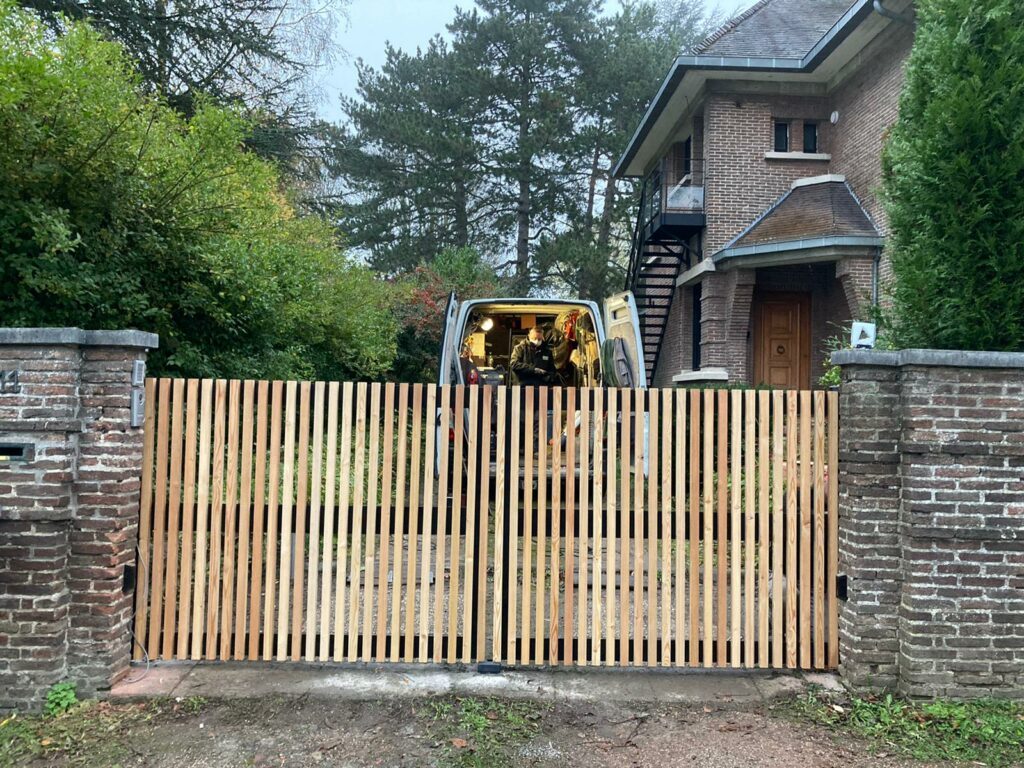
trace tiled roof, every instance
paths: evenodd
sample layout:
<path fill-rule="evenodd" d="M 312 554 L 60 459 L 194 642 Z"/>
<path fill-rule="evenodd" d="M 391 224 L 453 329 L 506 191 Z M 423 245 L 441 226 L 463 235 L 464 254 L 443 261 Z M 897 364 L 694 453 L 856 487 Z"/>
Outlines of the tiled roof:
<path fill-rule="evenodd" d="M 846 182 L 829 180 L 816 183 L 798 183 L 742 234 L 727 245 L 725 249 L 825 237 L 879 237 L 878 231 Z"/>
<path fill-rule="evenodd" d="M 853 4 L 855 0 L 761 0 L 750 8 L 728 22 L 695 47 L 692 53 L 700 55 L 774 58 L 802 58 L 819 42 Z"/>

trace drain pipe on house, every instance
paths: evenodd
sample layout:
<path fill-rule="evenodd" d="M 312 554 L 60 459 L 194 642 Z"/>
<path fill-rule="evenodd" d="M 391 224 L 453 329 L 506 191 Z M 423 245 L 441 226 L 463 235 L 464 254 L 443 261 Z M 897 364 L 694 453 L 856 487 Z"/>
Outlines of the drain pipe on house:
<path fill-rule="evenodd" d="M 879 305 L 879 281 L 880 263 L 882 251 L 882 247 L 876 247 L 872 265 L 872 307 L 876 309 Z"/>

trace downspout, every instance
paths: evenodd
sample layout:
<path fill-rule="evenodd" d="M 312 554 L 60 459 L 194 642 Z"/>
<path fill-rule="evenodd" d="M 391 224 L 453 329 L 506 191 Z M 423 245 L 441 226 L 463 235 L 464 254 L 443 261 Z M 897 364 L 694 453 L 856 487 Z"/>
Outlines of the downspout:
<path fill-rule="evenodd" d="M 879 305 L 879 276 L 882 247 L 876 248 L 872 264 L 872 307 L 876 309 Z"/>
<path fill-rule="evenodd" d="M 907 25 L 914 25 L 914 19 L 892 11 L 883 6 L 881 0 L 873 0 L 873 7 L 876 12 L 885 17 Z"/>

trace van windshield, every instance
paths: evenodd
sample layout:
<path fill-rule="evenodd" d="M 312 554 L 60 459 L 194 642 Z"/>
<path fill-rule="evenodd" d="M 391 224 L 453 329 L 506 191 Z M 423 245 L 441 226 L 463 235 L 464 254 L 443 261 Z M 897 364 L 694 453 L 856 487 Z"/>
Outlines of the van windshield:
<path fill-rule="evenodd" d="M 517 346 L 526 343 L 531 329 L 539 328 L 543 338 L 543 347 L 549 355 L 553 371 L 551 384 L 558 386 L 584 387 L 600 385 L 600 352 L 596 321 L 589 307 L 585 305 L 539 303 L 527 305 L 496 304 L 475 304 L 458 336 L 460 377 L 462 382 L 497 385 L 513 385 L 521 383 L 512 373 L 512 360 Z"/>

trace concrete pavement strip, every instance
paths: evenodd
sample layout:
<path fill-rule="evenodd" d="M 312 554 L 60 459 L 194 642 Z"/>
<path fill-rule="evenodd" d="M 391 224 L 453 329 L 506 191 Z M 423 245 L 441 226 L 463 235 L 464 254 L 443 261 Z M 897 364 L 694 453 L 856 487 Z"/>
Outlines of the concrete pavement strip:
<path fill-rule="evenodd" d="M 271 696 L 305 696 L 354 700 L 376 700 L 384 698 L 415 698 L 444 695 L 487 696 L 554 701 L 648 701 L 653 703 L 758 704 L 799 693 L 813 685 L 841 691 L 837 676 L 828 674 L 770 672 L 765 670 L 737 671 L 563 669 L 508 669 L 497 675 L 478 674 L 474 668 L 448 668 L 402 665 L 348 667 L 272 663 L 169 663 L 135 667 L 108 693 L 110 699 L 132 700 L 169 696 L 185 698 L 193 696 L 222 699 L 244 699 Z"/>

